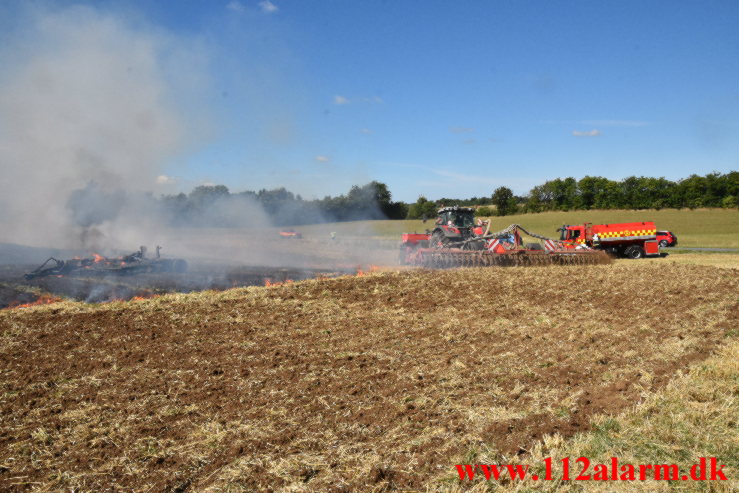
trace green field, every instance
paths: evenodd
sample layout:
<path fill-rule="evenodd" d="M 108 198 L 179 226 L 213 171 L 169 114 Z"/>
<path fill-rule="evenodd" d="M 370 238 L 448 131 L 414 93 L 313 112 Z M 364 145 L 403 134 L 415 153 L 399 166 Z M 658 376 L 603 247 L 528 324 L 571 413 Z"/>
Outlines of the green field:
<path fill-rule="evenodd" d="M 739 211 L 726 209 L 666 210 L 605 210 L 591 211 L 549 212 L 534 214 L 523 214 L 492 218 L 491 230 L 500 230 L 513 223 L 519 224 L 533 232 L 553 237 L 557 237 L 556 229 L 565 224 L 576 224 L 586 222 L 597 224 L 642 221 L 654 221 L 658 229 L 670 230 L 679 237 L 679 247 L 700 247 L 739 248 Z M 408 220 L 363 221 L 302 226 L 297 228 L 307 237 L 326 238 L 332 231 L 337 233 L 338 239 L 357 236 L 394 239 L 398 238 L 402 232 L 424 232 L 426 228 L 432 227 L 433 221 Z"/>

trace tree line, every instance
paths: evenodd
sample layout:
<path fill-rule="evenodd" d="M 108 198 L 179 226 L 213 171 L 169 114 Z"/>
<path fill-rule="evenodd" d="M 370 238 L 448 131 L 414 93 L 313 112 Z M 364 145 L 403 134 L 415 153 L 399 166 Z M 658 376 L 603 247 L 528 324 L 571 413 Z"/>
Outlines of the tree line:
<path fill-rule="evenodd" d="M 506 215 L 521 213 L 598 209 L 625 209 L 698 208 L 702 207 L 739 208 L 739 172 L 732 171 L 726 174 L 711 173 L 704 176 L 694 175 L 682 180 L 672 181 L 664 178 L 638 177 L 633 176 L 617 181 L 601 177 L 586 176 L 579 180 L 571 177 L 554 179 L 534 187 L 524 196 L 515 196 L 509 188 L 502 186 L 495 189 L 488 201 L 481 202 L 477 197 L 467 200 L 461 199 L 444 199 L 437 201 L 430 201 L 423 196 L 409 206 L 408 219 L 415 219 L 434 216 L 436 208 L 449 205 L 478 206 L 477 214 L 481 216 Z"/>
<path fill-rule="evenodd" d="M 739 172 L 733 171 L 725 174 L 711 173 L 704 176 L 694 175 L 680 181 L 673 181 L 662 178 L 640 177 L 629 177 L 617 182 L 601 177 L 586 176 L 578 181 L 573 178 L 551 180 L 531 190 L 523 206 L 524 212 L 537 212 L 549 210 L 604 209 L 643 209 L 715 207 L 720 208 L 736 208 L 739 203 Z"/>
<path fill-rule="evenodd" d="M 327 196 L 321 199 L 307 200 L 283 188 L 233 193 L 224 185 L 204 185 L 196 187 L 188 194 L 166 195 L 158 199 L 169 223 L 176 226 L 247 226 L 265 220 L 274 225 L 295 225 L 343 221 L 382 219 L 402 219 L 407 216 L 408 206 L 402 202 L 394 202 L 386 184 L 374 181 L 362 186 L 356 185 L 351 187 L 347 193 L 336 196 Z M 256 217 L 249 218 L 250 214 Z"/>
<path fill-rule="evenodd" d="M 116 217 L 128 211 L 134 214 L 158 215 L 166 224 L 174 226 L 197 226 L 244 227 L 268 224 L 280 226 L 342 221 L 382 219 L 418 219 L 435 217 L 439 207 L 455 205 L 475 207 L 477 215 L 484 216 L 590 209 L 644 209 L 712 207 L 739 208 L 739 172 L 732 171 L 726 174 L 711 173 L 704 176 L 694 175 L 678 181 L 648 177 L 629 177 L 617 182 L 603 177 L 558 178 L 534 187 L 524 196 L 516 196 L 509 187 L 499 186 L 489 196 L 464 199 L 444 198 L 433 201 L 421 195 L 415 203 L 395 202 L 387 185 L 378 181 L 352 186 L 346 194 L 308 200 L 283 188 L 232 193 L 225 185 L 205 185 L 196 187 L 190 193 L 155 197 L 150 194 L 133 194 L 100 186 L 93 182 L 71 194 L 67 206 L 74 221 L 81 226 L 88 227 Z"/>

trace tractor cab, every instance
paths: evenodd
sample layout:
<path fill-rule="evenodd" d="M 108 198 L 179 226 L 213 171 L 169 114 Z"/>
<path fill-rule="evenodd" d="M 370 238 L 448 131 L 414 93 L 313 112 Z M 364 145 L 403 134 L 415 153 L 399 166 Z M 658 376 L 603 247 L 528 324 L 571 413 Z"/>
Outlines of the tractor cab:
<path fill-rule="evenodd" d="M 447 207 L 439 210 L 436 224 L 443 226 L 468 229 L 474 227 L 474 210 L 470 208 L 456 207 Z"/>
<path fill-rule="evenodd" d="M 474 209 L 465 207 L 452 206 L 439 209 L 435 227 L 429 238 L 429 247 L 434 248 L 467 247 L 470 245 L 462 244 L 467 240 L 474 237 L 478 234 L 475 230 Z"/>

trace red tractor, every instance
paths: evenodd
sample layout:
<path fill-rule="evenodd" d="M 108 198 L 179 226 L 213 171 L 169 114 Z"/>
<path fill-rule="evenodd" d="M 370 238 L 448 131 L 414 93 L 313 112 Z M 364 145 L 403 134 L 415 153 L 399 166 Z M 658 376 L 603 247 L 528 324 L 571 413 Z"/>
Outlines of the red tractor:
<path fill-rule="evenodd" d="M 482 249 L 482 243 L 466 241 L 473 238 L 481 236 L 484 232 L 482 225 L 475 225 L 474 213 L 474 209 L 463 207 L 454 206 L 440 209 L 433 229 L 429 238 L 429 247 L 438 249 L 443 248 L 451 248 L 472 249 L 477 250 Z"/>
<path fill-rule="evenodd" d="M 426 233 L 403 233 L 400 248 L 400 264 L 406 264 L 412 253 L 421 248 L 441 249 L 456 248 L 467 250 L 481 250 L 484 246 L 483 242 L 469 241 L 483 235 L 485 231 L 482 223 L 475 225 L 474 209 L 463 207 L 454 206 L 441 208 L 438 212 L 433 231 L 426 229 Z"/>

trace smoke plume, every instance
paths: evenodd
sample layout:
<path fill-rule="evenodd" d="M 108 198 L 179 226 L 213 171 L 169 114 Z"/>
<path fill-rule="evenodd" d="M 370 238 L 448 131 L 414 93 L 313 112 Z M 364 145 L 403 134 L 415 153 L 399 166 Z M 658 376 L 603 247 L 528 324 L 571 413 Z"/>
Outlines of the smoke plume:
<path fill-rule="evenodd" d="M 290 225 L 291 216 L 309 217 L 294 204 L 265 206 L 248 194 L 203 199 L 202 205 L 196 199 L 185 215 L 177 206 L 182 195 L 159 201 L 157 194 L 174 192 L 168 172 L 180 157 L 202 145 L 211 130 L 205 106 L 212 83 L 207 76 L 208 50 L 189 39 L 182 39 L 129 15 L 105 13 L 90 7 L 77 6 L 60 8 L 29 8 L 14 25 L 13 32 L 0 31 L 0 243 L 94 251 L 104 254 L 134 250 L 140 245 L 163 245 L 166 255 L 224 259 L 256 265 L 314 265 L 329 261 L 358 262 L 370 248 L 363 241 L 358 246 L 335 238 L 331 228 L 298 244 L 286 243 L 267 227 L 273 222 Z M 358 217 L 381 217 L 376 203 L 367 204 L 369 212 Z M 347 199 L 363 198 L 364 188 L 357 187 Z M 312 222 L 332 220 L 316 209 Z M 242 237 L 225 230 L 237 226 L 248 231 Z M 258 120 L 265 112 L 243 112 Z M 354 233 L 345 227 L 341 239 Z"/>
<path fill-rule="evenodd" d="M 104 238 L 120 229 L 103 230 L 111 221 L 122 219 L 117 209 L 124 205 L 122 190 L 152 190 L 165 165 L 176 157 L 192 139 L 194 129 L 188 126 L 182 97 L 199 77 L 196 68 L 201 60 L 189 60 L 196 51 L 173 37 L 135 23 L 120 15 L 104 14 L 87 7 L 72 7 L 59 10 L 35 10 L 24 14 L 21 28 L 11 34 L 0 55 L 0 241 L 67 247 L 82 247 L 90 228 L 97 227 Z"/>

